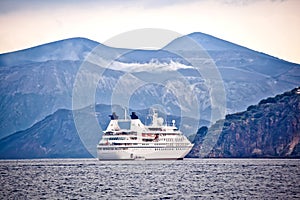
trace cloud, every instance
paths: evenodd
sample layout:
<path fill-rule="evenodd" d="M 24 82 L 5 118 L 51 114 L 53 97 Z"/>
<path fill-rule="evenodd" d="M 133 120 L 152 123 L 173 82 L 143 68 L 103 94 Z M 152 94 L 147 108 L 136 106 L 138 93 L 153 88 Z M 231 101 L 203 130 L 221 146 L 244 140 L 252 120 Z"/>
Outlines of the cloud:
<path fill-rule="evenodd" d="M 180 4 L 190 4 L 194 2 L 202 2 L 208 0 L 192 0 L 188 1 L 182 0 L 139 0 L 141 1 L 135 0 L 125 0 L 127 1 L 119 0 L 109 0 L 111 1 L 103 0 L 87 0 L 83 1 L 79 0 L 62 0 L 58 1 L 58 0 L 51 1 L 29 0 L 25 1 L 21 0 L 0 0 L 0 14 L 4 14 L 12 12 L 17 12 L 21 11 L 45 9 L 56 9 L 62 7 L 89 7 L 95 5 L 105 7 L 141 7 L 145 9 L 150 8 L 158 8 L 177 5 Z"/>
<path fill-rule="evenodd" d="M 0 12 L 1 14 L 5 14 L 13 12 L 28 11 L 34 11 L 48 9 L 55 9 L 68 6 L 72 7 L 73 6 L 77 6 L 79 7 L 93 3 L 96 3 L 105 5 L 106 1 L 102 0 L 98 1 L 92 0 L 85 0 L 84 2 L 79 0 L 63 0 L 57 1 L 59 0 L 50 1 L 30 0 L 25 1 L 21 0 L 1 0 L 0 3 Z"/>
<path fill-rule="evenodd" d="M 229 5 L 238 6 L 245 6 L 253 4 L 264 1 L 274 2 L 273 3 L 288 1 L 286 0 L 218 0 L 220 3 Z"/>
<path fill-rule="evenodd" d="M 48 9 L 58 9 L 63 7 L 66 8 L 75 8 L 73 7 L 82 8 L 87 8 L 95 6 L 108 7 L 106 8 L 118 7 L 131 8 L 136 7 L 140 7 L 144 9 L 154 9 L 175 6 L 196 4 L 198 5 L 202 3 L 213 2 L 218 2 L 222 4 L 237 6 L 244 6 L 264 1 L 275 2 L 282 2 L 288 0 L 189 0 L 191 1 L 181 0 L 128 0 L 125 1 L 121 0 L 109 0 L 111 1 L 103 0 L 87 0 L 83 1 L 79 0 L 57 0 L 51 1 L 29 0 L 25 1 L 21 0 L 0 0 L 0 13 L 1 15 L 13 12 L 28 11 L 32 11 Z"/>
<path fill-rule="evenodd" d="M 181 69 L 193 69 L 193 67 L 177 62 L 172 61 L 172 60 L 168 63 L 159 62 L 159 61 L 154 59 L 147 63 L 126 63 L 115 61 L 108 67 L 115 70 L 119 70 L 127 72 L 134 72 L 153 71 L 160 71 L 158 72 L 165 71 L 175 71 Z"/>

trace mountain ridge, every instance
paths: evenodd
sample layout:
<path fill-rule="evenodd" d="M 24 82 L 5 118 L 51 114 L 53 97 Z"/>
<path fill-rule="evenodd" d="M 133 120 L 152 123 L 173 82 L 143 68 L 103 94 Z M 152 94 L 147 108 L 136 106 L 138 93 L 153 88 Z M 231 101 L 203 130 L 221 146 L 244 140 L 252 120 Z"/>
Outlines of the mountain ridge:
<path fill-rule="evenodd" d="M 200 32 L 194 32 L 187 35 L 188 36 L 196 40 L 197 41 L 196 37 L 203 36 L 207 38 L 209 39 L 207 40 L 215 39 L 219 40 L 220 42 L 224 42 L 228 44 L 228 46 L 237 46 L 233 48 L 236 49 L 242 49 L 246 51 L 250 51 L 255 52 L 274 59 L 283 61 L 288 62 L 292 64 L 294 64 L 299 65 L 300 63 L 297 63 L 292 61 L 286 60 L 282 58 L 275 56 L 272 55 L 261 51 L 257 50 L 241 45 L 231 42 L 221 38 L 216 37 L 212 35 Z M 205 45 L 201 44 L 201 45 L 205 47 L 203 48 L 209 51 L 211 50 L 215 50 L 210 48 Z M 206 42 L 207 43 L 209 41 L 206 41 Z M 229 47 L 228 49 L 230 49 Z"/>
<path fill-rule="evenodd" d="M 242 49 L 246 51 L 252 51 L 257 53 L 262 54 L 268 57 L 272 57 L 272 58 L 299 65 L 299 63 L 296 63 L 276 57 L 266 53 L 260 51 L 254 50 L 245 46 L 239 45 L 229 41 L 219 38 L 216 37 L 212 35 L 200 32 L 192 32 L 192 33 L 176 38 L 160 49 L 155 50 L 139 49 L 128 49 L 126 50 L 141 51 L 162 51 L 171 44 L 175 41 L 183 37 L 189 37 L 196 41 L 196 42 L 201 44 L 204 48 L 204 49 L 208 51 L 215 50 L 224 50 L 233 49 L 238 50 Z M 4 56 L 11 55 L 9 54 L 22 53 L 31 50 L 40 49 L 50 45 L 51 46 L 55 46 L 59 43 L 59 46 L 64 46 L 63 42 L 67 44 L 76 41 L 82 41 L 82 43 L 86 43 L 86 45 L 90 45 L 94 47 L 98 45 L 108 48 L 119 49 L 114 47 L 110 47 L 104 44 L 88 38 L 82 37 L 73 37 L 71 38 L 67 38 L 34 46 L 18 50 L 2 53 L 0 54 L 0 65 L 3 64 L 2 58 L 1 57 Z M 213 45 L 213 49 L 209 42 L 213 41 L 214 40 L 218 41 L 218 43 L 224 43 L 231 48 L 223 48 L 215 44 Z M 5 63 L 4 61 L 4 65 L 8 65 Z M 203 39 L 203 38 L 203 37 L 207 39 Z"/>
<path fill-rule="evenodd" d="M 92 49 L 101 44 L 95 41 L 86 38 L 80 37 L 75 37 L 73 38 L 69 38 L 43 44 L 28 48 L 11 52 L 0 54 L 0 66 L 11 66 L 23 64 L 28 64 L 34 62 L 45 62 L 51 60 L 71 60 L 75 61 L 85 59 L 79 54 L 84 54 L 84 53 L 92 51 Z M 48 58 L 41 54 L 40 52 L 47 52 Z M 64 49 L 74 49 L 77 51 L 68 51 Z M 66 55 L 67 52 L 70 55 Z"/>

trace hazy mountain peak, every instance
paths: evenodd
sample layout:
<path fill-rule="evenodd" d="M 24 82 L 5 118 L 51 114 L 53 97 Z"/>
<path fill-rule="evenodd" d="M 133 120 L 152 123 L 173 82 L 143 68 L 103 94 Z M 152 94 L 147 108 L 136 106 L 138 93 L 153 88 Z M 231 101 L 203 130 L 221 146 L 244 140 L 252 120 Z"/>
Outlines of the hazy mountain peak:
<path fill-rule="evenodd" d="M 183 41 L 188 38 L 193 40 L 203 47 L 206 51 L 218 51 L 233 50 L 237 50 L 250 51 L 250 49 L 227 41 L 201 32 L 196 32 L 192 33 L 176 39 L 173 41 L 168 45 L 166 46 L 174 46 L 174 44 L 180 44 L 181 47 L 182 45 L 180 41 Z"/>
<path fill-rule="evenodd" d="M 79 38 L 73 38 L 61 40 L 45 44 L 30 48 L 13 52 L 2 54 L 0 56 L 0 66 L 10 66 L 26 64 L 36 62 L 43 62 L 51 60 L 70 60 L 74 61 L 79 60 L 83 60 L 88 53 L 100 43 L 84 38 L 77 37 Z"/>

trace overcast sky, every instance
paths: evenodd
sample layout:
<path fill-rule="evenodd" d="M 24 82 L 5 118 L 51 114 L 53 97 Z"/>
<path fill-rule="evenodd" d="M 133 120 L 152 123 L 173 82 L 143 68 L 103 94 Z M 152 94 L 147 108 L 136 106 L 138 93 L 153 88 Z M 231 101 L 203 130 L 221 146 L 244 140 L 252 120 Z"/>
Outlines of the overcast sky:
<path fill-rule="evenodd" d="M 50 1 L 30 0 L 0 0 L 0 53 L 23 49 L 53 41 L 74 37 L 85 37 L 100 42 L 104 42 L 115 35 L 138 28 L 159 28 L 168 29 L 183 34 L 188 34 L 194 32 L 203 32 L 231 42 L 293 62 L 300 63 L 300 1 L 296 0 L 200 0 L 196 1 L 172 0 L 145 0 L 137 1 L 131 0 L 127 1 L 117 0 L 88 0 L 84 1 L 76 0 L 54 0 Z"/>

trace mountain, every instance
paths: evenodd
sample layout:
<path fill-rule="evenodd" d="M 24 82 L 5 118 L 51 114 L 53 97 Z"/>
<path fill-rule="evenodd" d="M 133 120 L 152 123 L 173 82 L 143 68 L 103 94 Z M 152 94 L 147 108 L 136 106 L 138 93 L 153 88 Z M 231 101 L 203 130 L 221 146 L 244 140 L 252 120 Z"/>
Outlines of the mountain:
<path fill-rule="evenodd" d="M 222 115 L 223 111 L 216 117 L 212 117 L 213 113 L 217 112 L 219 103 L 229 113 L 240 111 L 264 98 L 292 89 L 300 84 L 300 65 L 281 60 L 202 33 L 194 33 L 176 39 L 161 50 L 136 50 L 112 48 L 84 38 L 72 38 L 42 45 L 32 48 L 0 55 L 0 139 L 22 130 L 26 130 L 46 117 L 60 109 L 74 109 L 74 92 L 78 88 L 73 84 L 80 83 L 84 92 L 80 94 L 79 101 L 81 101 L 75 109 L 86 107 L 90 104 L 130 104 L 125 106 L 135 110 L 144 109 L 159 105 L 164 111 L 170 115 L 189 117 L 199 121 L 214 121 Z M 92 90 L 94 85 L 96 89 L 95 94 L 91 95 L 95 98 L 94 103 L 87 99 L 88 91 Z M 210 67 L 215 69 L 214 74 L 210 74 Z M 204 48 L 199 52 L 199 44 Z M 224 102 L 217 101 L 224 98 Z M 199 122 L 199 126 L 206 125 Z M 222 98 L 218 98 L 221 93 Z"/>
<path fill-rule="evenodd" d="M 0 121 L 0 138 L 5 137 L 17 131 L 24 130 L 41 120 L 58 109 L 72 109 L 72 96 L 73 86 L 77 73 L 85 58 L 95 47 L 100 48 L 104 51 L 114 53 L 115 49 L 110 48 L 90 40 L 82 38 L 73 38 L 43 45 L 15 52 L 0 55 L 0 104 L 1 108 Z"/>
<path fill-rule="evenodd" d="M 258 105 L 249 106 L 246 111 L 234 114 L 227 115 L 225 119 L 218 122 L 210 128 L 204 127 L 200 128 L 197 133 L 194 140 L 195 145 L 189 155 L 189 157 L 234 158 L 251 158 L 260 157 L 283 158 L 300 158 L 300 87 L 268 99 L 261 100 Z"/>
<path fill-rule="evenodd" d="M 249 49 L 214 37 L 203 33 L 193 33 L 184 37 L 176 39 L 164 48 L 172 52 L 187 52 L 182 54 L 187 58 L 194 59 L 199 51 L 194 51 L 196 45 L 200 45 L 207 53 L 202 57 L 207 58 L 196 62 L 196 65 L 202 66 L 205 65 L 215 65 L 220 73 L 226 93 L 226 100 L 228 112 L 229 113 L 245 110 L 249 105 L 255 104 L 261 99 L 284 92 L 298 86 L 300 81 L 300 65 L 292 63 L 258 52 Z M 192 39 L 197 44 L 192 47 L 184 45 Z"/>

